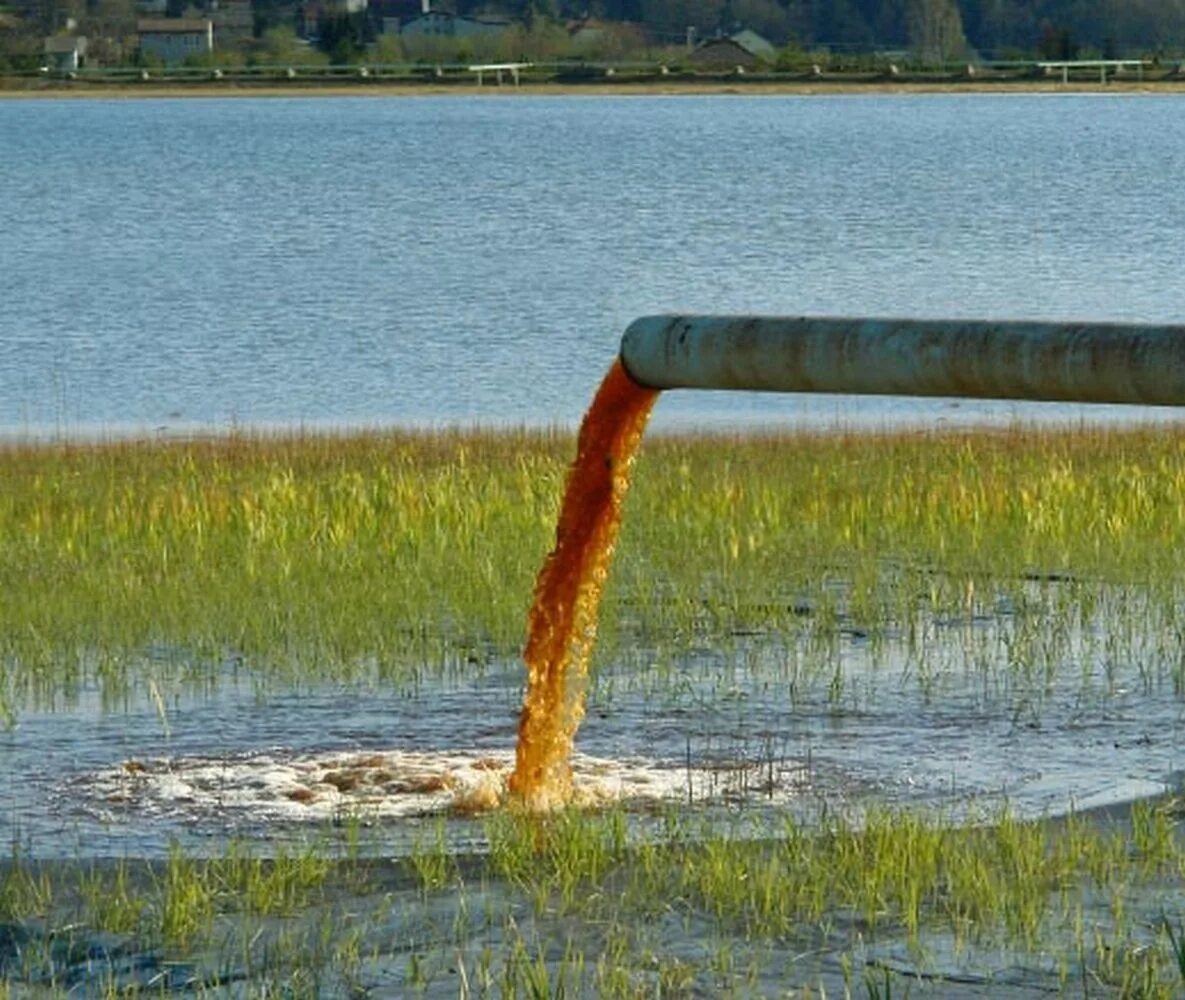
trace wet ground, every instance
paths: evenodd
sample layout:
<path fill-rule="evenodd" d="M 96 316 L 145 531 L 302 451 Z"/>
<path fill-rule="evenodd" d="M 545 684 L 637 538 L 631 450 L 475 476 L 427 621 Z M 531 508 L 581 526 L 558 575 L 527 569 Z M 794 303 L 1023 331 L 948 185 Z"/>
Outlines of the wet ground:
<path fill-rule="evenodd" d="M 506 884 L 478 877 L 479 855 L 454 854 L 458 874 L 455 886 L 431 893 L 414 883 L 407 870 L 382 859 L 339 863 L 335 892 L 294 914 L 244 920 L 232 914 L 220 917 L 207 945 L 186 950 L 146 944 L 135 935 L 95 931 L 83 925 L 34 921 L 0 925 L 0 976 L 15 983 L 14 996 L 42 995 L 51 990 L 86 997 L 139 989 L 158 994 L 227 997 L 298 995 L 333 997 L 453 997 L 518 995 L 502 978 L 514 960 L 542 971 L 550 987 L 543 995 L 602 996 L 606 986 L 594 965 L 608 937 L 599 921 L 531 905 Z M 1030 949 L 923 928 L 916 939 L 890 927 L 872 935 L 858 914 L 836 913 L 823 922 L 767 939 L 726 931 L 713 919 L 660 906 L 643 927 L 631 929 L 631 949 L 614 957 L 615 974 L 629 981 L 628 996 L 923 996 L 970 1000 L 976 997 L 1131 996 L 1102 975 L 1097 954 L 1080 965 L 1064 960 L 1073 950 L 1071 931 L 1053 921 L 1039 948 Z M 1164 919 L 1185 912 L 1185 886 L 1168 884 L 1132 892 L 1118 909 L 1114 897 L 1098 892 L 1087 902 L 1081 918 L 1090 939 L 1115 943 L 1137 957 L 1152 944 Z M 1120 806 L 1096 817 L 1099 823 L 1126 825 L 1127 812 Z M 153 876 L 135 868 L 131 878 L 146 885 Z M 572 942 L 584 950 L 580 965 L 572 960 Z"/>
<path fill-rule="evenodd" d="M 955 815 L 995 810 L 1004 801 L 1021 816 L 1044 816 L 1129 801 L 1175 789 L 1185 765 L 1185 706 L 1153 646 L 1129 645 L 1127 659 L 1102 657 L 1100 644 L 1069 641 L 1054 660 L 1012 665 L 1023 624 L 1005 615 L 927 626 L 925 636 L 876 638 L 846 627 L 824 651 L 763 634 L 736 636 L 661 667 L 642 649 L 601 673 L 578 736 L 578 777 L 588 801 L 627 800 L 645 812 L 657 801 L 762 813 L 877 803 L 933 807 Z M 418 817 L 449 815 L 460 844 L 481 838 L 472 814 L 497 800 L 513 749 L 522 687 L 521 666 L 503 662 L 468 680 L 424 684 L 412 691 L 317 687 L 277 692 L 262 691 L 243 668 L 200 694 L 160 669 L 142 694 L 105 709 L 97 692 L 84 692 L 72 707 L 20 714 L 16 726 L 0 733 L 0 835 L 29 858 L 159 857 L 175 839 L 192 848 L 217 852 L 229 836 L 297 837 L 350 815 L 384 827 L 383 850 L 397 852 Z"/>
<path fill-rule="evenodd" d="M 173 842 L 192 855 L 219 856 L 232 838 L 244 838 L 263 853 L 316 839 L 331 853 L 354 821 L 364 829 L 365 880 L 345 879 L 339 896 L 292 917 L 261 922 L 246 942 L 228 922 L 218 954 L 194 954 L 179 962 L 126 936 L 32 922 L 0 926 L 0 973 L 38 988 L 47 982 L 89 996 L 99 983 L 189 991 L 199 981 L 216 995 L 246 995 L 266 957 L 299 942 L 352 938 L 358 961 L 332 964 L 321 995 L 476 995 L 483 958 L 530 939 L 553 976 L 565 966 L 564 936 L 583 931 L 526 908 L 507 921 L 481 921 L 479 914 L 508 906 L 505 888 L 483 882 L 469 887 L 463 908 L 451 894 L 428 898 L 391 859 L 406 857 L 437 829 L 461 869 L 489 851 L 481 809 L 496 802 L 511 763 L 522 687 L 520 665 L 505 661 L 470 677 L 398 692 L 367 687 L 266 691 L 241 667 L 199 693 L 161 667 L 145 690 L 112 707 L 94 690 L 53 711 L 28 711 L 0 737 L 0 833 L 22 857 L 59 865 L 164 858 Z M 1185 715 L 1170 667 L 1156 662 L 1156 643 L 1130 642 L 1122 656 L 1084 628 L 1053 657 L 1018 658 L 1017 650 L 1039 635 L 1008 612 L 963 621 L 930 623 L 922 636 L 873 636 L 846 624 L 825 648 L 760 633 L 731 635 L 671 662 L 639 647 L 594 683 L 573 769 L 584 802 L 620 802 L 633 814 L 633 835 L 651 836 L 654 815 L 669 806 L 759 839 L 772 833 L 787 812 L 802 817 L 873 804 L 924 807 L 957 819 L 997 815 L 1002 804 L 1029 818 L 1095 810 L 1101 822 L 1127 823 L 1125 804 L 1179 789 L 1184 765 Z M 1074 971 L 1034 954 L 923 933 L 920 942 L 889 934 L 866 940 L 838 913 L 829 928 L 778 941 L 727 940 L 671 914 L 645 929 L 653 951 L 687 967 L 691 995 L 713 995 L 727 981 L 743 995 L 779 995 L 788 984 L 821 984 L 837 996 L 856 979 L 857 993 L 955 997 L 1083 995 Z M 1126 901 L 1128 923 L 1152 940 L 1165 916 L 1185 911 L 1185 891 L 1169 884 Z M 1100 895 L 1086 915 L 1099 934 L 1115 921 L 1114 900 Z M 727 977 L 716 968 L 720 948 L 757 978 Z M 640 984 L 660 976 L 640 956 L 629 974 Z"/>

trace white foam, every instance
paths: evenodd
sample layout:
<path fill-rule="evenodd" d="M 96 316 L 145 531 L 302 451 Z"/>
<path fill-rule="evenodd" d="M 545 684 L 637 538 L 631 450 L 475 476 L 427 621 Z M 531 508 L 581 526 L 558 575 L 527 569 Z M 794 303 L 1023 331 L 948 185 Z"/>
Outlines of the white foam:
<path fill-rule="evenodd" d="M 278 751 L 248 755 L 131 760 L 81 777 L 71 784 L 88 802 L 114 818 L 117 813 L 203 817 L 242 817 L 256 821 L 321 822 L 354 815 L 371 819 L 392 819 L 433 814 L 482 812 L 501 805 L 514 760 L 512 752 L 451 751 L 434 753 L 386 750 L 295 754 Z M 776 766 L 739 763 L 703 768 L 634 759 L 618 760 L 575 754 L 572 759 L 575 804 L 594 806 L 616 803 L 641 807 L 666 802 L 786 802 L 800 793 L 807 781 L 804 767 L 782 760 Z"/>

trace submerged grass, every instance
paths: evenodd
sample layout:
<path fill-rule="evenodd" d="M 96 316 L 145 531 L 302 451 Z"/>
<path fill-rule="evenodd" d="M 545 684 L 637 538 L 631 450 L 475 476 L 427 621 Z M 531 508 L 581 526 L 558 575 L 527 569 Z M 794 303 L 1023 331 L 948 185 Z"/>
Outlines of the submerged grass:
<path fill-rule="evenodd" d="M 3 447 L 0 451 L 0 660 L 4 665 L 0 710 L 10 720 L 28 703 L 55 704 L 94 680 L 111 699 L 167 670 L 195 684 L 211 684 L 228 671 L 247 669 L 257 678 L 300 682 L 356 678 L 410 686 L 426 676 L 472 673 L 493 660 L 517 657 L 535 573 L 549 545 L 572 438 L 559 432 L 472 432 L 231 438 L 198 441 Z M 1179 672 L 1185 659 L 1179 558 L 1185 532 L 1185 430 L 1153 429 L 1012 430 L 859 436 L 787 434 L 655 438 L 644 443 L 607 597 L 597 666 L 627 647 L 657 661 L 677 656 L 708 635 L 721 641 L 753 627 L 824 649 L 842 627 L 856 627 L 876 640 L 891 628 L 922 653 L 932 622 L 1041 606 L 1041 628 L 1014 630 L 1008 656 L 1015 671 L 1039 670 L 1104 611 L 1129 624 L 1100 636 L 1114 656 L 1154 635 L 1165 663 Z M 1131 628 L 1150 615 L 1157 629 Z"/>
<path fill-rule="evenodd" d="M 62 987 L 108 980 L 118 993 L 251 988 L 314 995 L 380 993 L 479 996 L 890 995 L 912 991 L 944 996 L 961 984 L 1006 990 L 1019 970 L 1029 987 L 1070 995 L 1173 997 L 1183 989 L 1179 928 L 1185 891 L 1185 844 L 1180 837 L 1178 802 L 1138 804 L 1129 815 L 1023 822 L 1005 812 L 973 827 L 902 811 L 871 812 L 857 825 L 837 818 L 810 829 L 789 820 L 781 838 L 753 841 L 688 815 L 669 814 L 656 837 L 628 833 L 632 818 L 618 812 L 564 812 L 546 817 L 500 814 L 485 821 L 488 850 L 439 863 L 412 857 L 402 864 L 342 858 L 332 863 L 292 854 L 261 861 L 239 843 L 208 860 L 187 856 L 177 847 L 164 862 L 121 862 L 86 868 L 11 860 L 3 870 L 4 893 L 0 927 L 24 929 L 23 949 L 0 948 L 0 982 Z M 438 857 L 435 840 L 425 840 L 423 854 Z M 1008 956 L 1003 967 L 986 956 Z"/>

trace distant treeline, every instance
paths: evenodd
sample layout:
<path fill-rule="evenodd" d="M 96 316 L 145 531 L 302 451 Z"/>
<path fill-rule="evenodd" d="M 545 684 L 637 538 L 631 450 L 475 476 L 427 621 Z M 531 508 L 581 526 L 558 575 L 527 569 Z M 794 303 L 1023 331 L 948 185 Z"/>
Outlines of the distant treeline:
<path fill-rule="evenodd" d="M 577 16 L 586 13 L 607 19 L 638 23 L 673 44 L 685 39 L 689 26 L 700 36 L 743 26 L 756 30 L 778 44 L 857 51 L 925 48 L 943 56 L 962 46 L 967 53 L 997 59 L 1038 54 L 1061 59 L 1092 53 L 1106 57 L 1134 53 L 1180 52 L 1185 46 L 1185 0 L 592 0 L 523 0 L 523 15 Z M 458 0 L 462 13 L 488 6 L 488 0 Z"/>
<path fill-rule="evenodd" d="M 336 64 L 468 61 L 475 57 L 543 62 L 572 59 L 678 62 L 694 43 L 751 28 L 775 45 L 758 57 L 774 69 L 797 69 L 817 63 L 832 71 L 859 69 L 888 53 L 903 53 L 905 64 L 929 66 L 985 61 L 1092 58 L 1159 58 L 1168 66 L 1185 56 L 1185 0 L 429 0 L 432 10 L 464 15 L 500 15 L 515 22 L 497 35 L 424 36 L 414 45 L 391 28 L 419 17 L 422 0 L 370 0 L 366 10 L 333 15 L 334 6 L 286 0 L 252 0 L 254 28 L 235 38 L 216 30 L 216 51 L 193 56 L 190 65 L 301 65 L 320 60 Z M 87 67 L 145 65 L 136 34 L 137 0 L 0 0 L 0 71 L 36 72 L 43 61 L 44 36 L 64 31 L 88 36 Z M 168 0 L 168 13 L 214 13 L 217 0 Z M 576 32 L 576 24 L 596 24 L 593 32 Z"/>

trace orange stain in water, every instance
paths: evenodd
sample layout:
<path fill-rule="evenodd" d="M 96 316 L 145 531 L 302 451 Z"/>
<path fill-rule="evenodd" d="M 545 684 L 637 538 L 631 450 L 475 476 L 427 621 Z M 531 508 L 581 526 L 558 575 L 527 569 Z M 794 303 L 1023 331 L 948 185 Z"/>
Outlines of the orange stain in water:
<path fill-rule="evenodd" d="M 617 534 L 634 458 L 658 392 L 635 383 L 618 360 L 610 368 L 581 425 L 575 462 L 570 471 L 557 526 L 555 546 L 546 559 L 537 578 L 524 656 L 529 679 L 520 722 L 515 768 L 508 783 L 512 795 L 530 810 L 546 810 L 561 806 L 572 798 L 572 778 L 569 761 L 575 733 L 584 713 L 584 681 L 596 634 L 597 612 Z"/>

